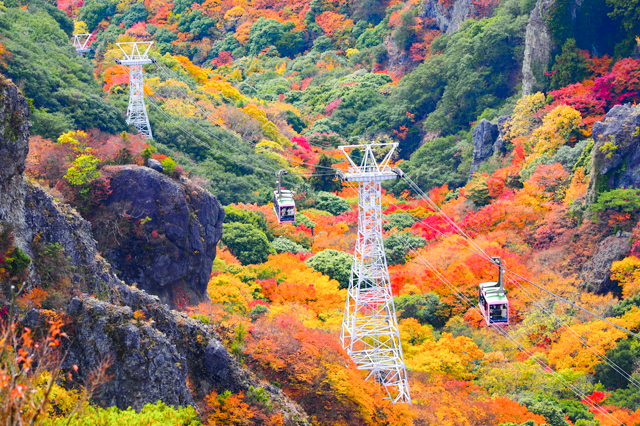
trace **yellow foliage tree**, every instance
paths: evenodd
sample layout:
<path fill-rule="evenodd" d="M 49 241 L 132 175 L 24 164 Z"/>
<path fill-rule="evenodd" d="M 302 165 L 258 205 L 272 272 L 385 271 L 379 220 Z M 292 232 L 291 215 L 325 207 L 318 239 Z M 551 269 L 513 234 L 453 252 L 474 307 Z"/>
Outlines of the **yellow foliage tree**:
<path fill-rule="evenodd" d="M 600 362 L 596 355 L 591 351 L 584 347 L 582 343 L 569 331 L 563 330 L 563 333 L 558 341 L 552 345 L 551 349 L 548 356 L 550 363 L 560 370 L 569 368 L 586 373 L 594 373 L 594 366 Z M 608 350 L 614 347 L 620 339 L 626 338 L 626 334 L 614 327 L 600 320 L 588 323 L 576 324 L 571 327 L 579 336 L 600 353 L 604 354 Z M 610 319 L 611 322 L 619 322 L 623 325 L 621 319 Z"/>
<path fill-rule="evenodd" d="M 241 313 L 245 313 L 249 311 L 249 302 L 253 301 L 253 292 L 259 287 L 255 284 L 249 284 L 244 282 L 234 275 L 227 273 L 210 278 L 207 289 L 212 302 L 222 304 L 229 310 Z"/>
<path fill-rule="evenodd" d="M 74 34 L 85 34 L 89 33 L 88 27 L 87 26 L 85 22 L 81 21 L 76 21 L 74 24 Z"/>
<path fill-rule="evenodd" d="M 560 105 L 544 117 L 542 125 L 534 130 L 531 138 L 525 148 L 529 146 L 532 151 L 535 155 L 531 156 L 527 161 L 530 162 L 544 153 L 552 155 L 556 152 L 558 148 L 568 142 L 570 137 L 571 132 L 579 128 L 582 122 L 582 118 L 579 112 L 570 106 L 564 105 Z"/>
<path fill-rule="evenodd" d="M 611 278 L 619 282 L 623 287 L 623 295 L 626 297 L 631 297 L 639 293 L 640 293 L 640 259 L 635 256 L 629 256 L 622 260 L 613 262 L 611 269 Z"/>
<path fill-rule="evenodd" d="M 437 341 L 428 340 L 417 346 L 409 346 L 405 354 L 406 365 L 413 370 L 423 372 L 447 375 L 463 380 L 470 380 L 474 378 L 476 374 L 476 370 L 485 353 L 469 338 L 465 336 L 459 336 L 454 338 L 451 333 L 443 333 L 441 339 Z"/>
<path fill-rule="evenodd" d="M 546 104 L 546 99 L 543 93 L 537 92 L 537 93 L 522 97 L 516 104 L 512 118 L 508 125 L 508 130 L 506 133 L 510 140 L 511 139 L 528 135 L 533 129 L 537 123 L 536 112 L 542 108 Z"/>

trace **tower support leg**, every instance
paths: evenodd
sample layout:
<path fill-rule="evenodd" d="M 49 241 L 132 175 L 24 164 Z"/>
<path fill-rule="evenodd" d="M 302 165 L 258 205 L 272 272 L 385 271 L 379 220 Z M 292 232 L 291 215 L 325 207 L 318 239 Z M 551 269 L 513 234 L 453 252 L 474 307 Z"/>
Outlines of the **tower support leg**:
<path fill-rule="evenodd" d="M 368 379 L 373 379 L 393 402 L 411 402 L 407 377 L 400 340 L 399 332 L 382 235 L 381 188 L 379 180 L 359 180 L 359 207 L 358 232 L 341 334 L 342 345 L 360 370 L 369 371 Z"/>
<path fill-rule="evenodd" d="M 153 139 L 151 128 L 144 100 L 143 77 L 143 70 L 142 65 L 129 65 L 130 71 L 130 94 L 129 103 L 127 111 L 127 124 L 132 125 L 138 130 L 139 134 L 144 135 L 148 139 Z"/>

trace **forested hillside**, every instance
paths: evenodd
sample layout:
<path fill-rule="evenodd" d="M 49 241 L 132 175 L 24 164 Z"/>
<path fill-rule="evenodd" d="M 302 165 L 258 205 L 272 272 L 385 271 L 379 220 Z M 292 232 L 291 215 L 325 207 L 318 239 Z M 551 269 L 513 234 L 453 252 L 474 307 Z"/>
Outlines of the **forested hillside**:
<path fill-rule="evenodd" d="M 156 0 L 7 0 L 0 8 L 0 69 L 3 89 L 14 83 L 27 100 L 31 124 L 25 188 L 42 188 L 75 229 L 89 229 L 91 243 L 34 231 L 27 241 L 23 229 L 37 226 L 35 219 L 12 220 L 17 198 L 0 196 L 0 309 L 5 344 L 0 349 L 0 394 L 8 403 L 2 418 L 22 413 L 46 424 L 94 424 L 99 417 L 104 424 L 315 425 L 416 425 L 587 426 L 640 425 L 640 308 L 640 44 L 639 5 L 621 0 L 431 0 L 384 1 Z M 392 162 L 410 178 L 385 181 L 382 200 L 384 243 L 413 404 L 390 404 L 354 365 L 340 345 L 340 332 L 358 227 L 357 188 L 336 178 L 335 171 L 348 168 L 339 145 L 398 142 Z M 145 140 L 124 120 L 129 98 L 129 70 L 117 62 L 123 55 L 116 42 L 153 41 L 150 55 L 157 61 L 144 67 L 144 93 L 154 139 Z M 479 283 L 497 280 L 498 268 L 487 259 L 494 255 L 503 259 L 511 323 L 503 329 L 488 327 L 476 309 Z M 272 206 L 276 170 L 288 170 L 282 185 L 294 191 L 298 215 L 294 224 L 279 224 Z M 73 333 L 82 333 L 98 352 L 114 349 L 92 376 L 82 369 L 102 363 L 80 360 Z M 153 377 L 176 377 L 176 385 L 152 387 L 150 405 L 138 405 L 138 368 Z M 73 33 L 90 33 L 90 52 L 80 57 L 69 40 Z M 125 282 L 116 292 L 100 284 L 98 269 Z M 20 189 L 0 174 L 0 186 L 14 197 L 41 189 Z M 31 335 L 38 314 L 49 321 L 48 333 Z M 56 364 L 54 353 L 61 341 L 71 360 Z M 152 360 L 153 350 L 172 354 L 167 365 Z M 3 132 L 16 126 L 17 113 L 1 121 Z M 139 302 L 136 288 L 160 297 Z M 53 349 L 45 354 L 34 350 L 33 339 Z M 123 388 L 122 396 L 110 393 L 109 380 Z M 166 388 L 179 390 L 179 396 L 153 393 Z M 92 225 L 83 228 L 69 206 Z M 34 358 L 50 361 L 30 371 Z M 19 136 L 2 136 L 10 148 Z M 100 263 L 87 258 L 92 246 Z M 62 219 L 47 221 L 56 230 Z"/>

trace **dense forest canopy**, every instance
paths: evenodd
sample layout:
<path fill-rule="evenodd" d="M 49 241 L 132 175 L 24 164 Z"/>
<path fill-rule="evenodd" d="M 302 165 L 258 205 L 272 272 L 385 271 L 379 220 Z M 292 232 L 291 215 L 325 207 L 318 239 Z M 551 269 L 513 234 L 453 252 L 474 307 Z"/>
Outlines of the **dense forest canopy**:
<path fill-rule="evenodd" d="M 640 43 L 639 4 L 621 0 L 472 0 L 343 1 L 145 0 L 8 0 L 0 8 L 0 72 L 18 86 L 30 104 L 32 126 L 26 176 L 92 222 L 110 194 L 111 166 L 160 164 L 162 173 L 177 182 L 190 181 L 217 196 L 227 216 L 207 290 L 211 302 L 177 307 L 215 330 L 235 360 L 278 388 L 305 410 L 313 424 L 599 426 L 640 424 L 640 343 L 610 323 L 637 333 L 640 329 L 640 162 L 635 156 L 640 138 Z M 391 160 L 429 197 L 422 197 L 404 178 L 384 183 L 382 201 L 383 238 L 413 404 L 390 404 L 354 366 L 340 344 L 340 330 L 358 229 L 358 192 L 333 174 L 348 167 L 338 145 L 393 142 L 399 146 Z M 98 418 L 125 419 L 133 424 L 285 424 L 262 388 L 211 394 L 196 401 L 200 409 L 150 404 L 139 412 L 89 406 L 81 392 L 57 380 L 55 407 L 43 416 L 45 424 L 61 424 L 75 404 L 83 409 L 69 424 L 88 424 Z M 0 226 L 0 282 L 17 283 L 31 270 L 43 277 L 38 286 L 18 298 L 18 306 L 64 311 L 78 282 L 61 246 L 34 244 L 34 260 L 17 248 L 13 232 Z M 598 315 L 594 317 L 563 303 L 520 278 L 505 280 L 512 323 L 506 331 L 518 344 L 486 325 L 473 306 L 478 302 L 478 283 L 496 280 L 497 268 L 483 256 L 501 256 L 509 270 Z M 123 55 L 116 42 L 154 42 L 149 54 L 156 60 L 144 67 L 145 99 L 154 139 L 144 140 L 126 121 L 130 71 L 116 61 Z M 298 213 L 293 224 L 279 224 L 272 205 L 276 170 L 287 170 L 282 186 L 293 191 Z M 139 233 L 148 248 L 165 239 L 143 218 L 133 223 L 124 215 L 115 222 L 114 234 Z M 80 57 L 69 41 L 73 33 L 90 33 L 91 51 Z M 538 76 L 531 93 L 523 93 L 524 63 Z M 47 375 L 28 382 L 40 399 Z M 535 49 L 547 51 L 548 63 L 532 63 Z M 547 34 L 549 43 L 536 45 L 535 32 Z M 31 342 L 27 332 L 15 341 Z"/>

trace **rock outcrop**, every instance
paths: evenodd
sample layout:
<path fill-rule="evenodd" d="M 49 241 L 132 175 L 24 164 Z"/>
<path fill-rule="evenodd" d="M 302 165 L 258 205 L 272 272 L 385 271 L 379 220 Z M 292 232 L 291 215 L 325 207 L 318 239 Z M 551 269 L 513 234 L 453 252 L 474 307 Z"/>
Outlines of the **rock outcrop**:
<path fill-rule="evenodd" d="M 135 284 L 149 293 L 158 295 L 162 301 L 175 308 L 208 300 L 206 288 L 210 277 L 212 264 L 216 254 L 216 245 L 221 238 L 224 210 L 215 197 L 185 178 L 181 178 L 179 182 L 150 168 L 130 165 L 107 167 L 103 172 L 109 179 L 111 193 L 98 210 L 93 214 L 94 234 L 103 255 L 117 271 L 118 276 L 128 284 Z"/>
<path fill-rule="evenodd" d="M 465 20 L 473 16 L 475 9 L 472 0 L 455 0 L 452 7 L 446 7 L 440 2 L 431 0 L 424 3 L 424 8 L 419 15 L 425 23 L 427 28 L 437 29 L 443 32 L 450 33 L 457 31 Z"/>
<path fill-rule="evenodd" d="M 305 412 L 275 387 L 261 381 L 235 361 L 212 328 L 181 313 L 169 309 L 158 297 L 127 285 L 118 278 L 109 265 L 98 253 L 97 245 L 92 236 L 91 225 L 70 208 L 57 202 L 37 185 L 26 181 L 22 174 L 28 149 L 29 106 L 15 86 L 7 82 L 0 82 L 0 150 L 4 165 L 0 170 L 0 224 L 9 226 L 14 230 L 16 244 L 29 255 L 35 257 L 30 244 L 35 240 L 60 245 L 73 268 L 72 284 L 76 292 L 83 291 L 84 295 L 72 299 L 66 313 L 69 322 L 65 329 L 70 338 L 63 343 L 68 351 L 63 368 L 79 365 L 78 373 L 83 380 L 107 356 L 113 361 L 106 373 L 112 378 L 104 386 L 95 403 L 140 408 L 147 403 L 155 403 L 159 400 L 171 405 L 193 404 L 214 389 L 219 392 L 247 390 L 250 386 L 264 388 L 277 412 L 282 413 L 286 425 L 310 425 Z M 185 206 L 170 203 L 167 207 L 188 211 L 192 223 L 198 222 L 201 228 L 185 228 L 194 233 L 189 238 L 199 238 L 206 255 L 212 258 L 216 252 L 204 242 L 215 241 L 217 229 L 214 198 L 194 190 L 184 192 Z M 34 328 L 44 325 L 44 316 L 37 309 L 25 314 L 24 324 Z M 28 285 L 37 286 L 40 279 L 32 269 Z M 189 183 L 174 183 L 173 190 L 187 188 Z M 205 217 L 201 218 L 191 209 L 195 204 Z M 171 185 L 161 179 L 155 179 L 165 185 Z"/>
<path fill-rule="evenodd" d="M 536 6 L 530 14 L 526 30 L 526 35 L 524 56 L 522 72 L 523 76 L 523 82 L 522 87 L 523 95 L 528 95 L 543 89 L 544 74 L 550 65 L 551 57 L 551 53 L 555 47 L 546 19 L 556 0 L 537 0 Z"/>
<path fill-rule="evenodd" d="M 630 249 L 630 234 L 626 233 L 622 233 L 616 236 L 612 236 L 608 237 L 602 241 L 591 259 L 585 263 L 581 269 L 580 277 L 585 287 L 592 292 L 601 293 L 605 293 L 614 290 L 618 283 L 610 279 L 610 272 L 612 263 L 623 259 Z"/>
<path fill-rule="evenodd" d="M 502 116 L 497 119 L 497 124 L 492 123 L 483 118 L 472 131 L 473 153 L 473 159 L 469 174 L 469 180 L 483 163 L 495 154 L 504 153 L 504 148 L 505 142 L 503 136 L 505 125 L 511 118 L 508 116 Z"/>
<path fill-rule="evenodd" d="M 469 175 L 470 178 L 481 164 L 493 155 L 494 151 L 494 146 L 499 134 L 498 125 L 492 123 L 485 119 L 482 119 L 474 129 L 472 133 L 473 149 L 473 160 Z"/>
<path fill-rule="evenodd" d="M 621 188 L 640 188 L 640 152 L 639 148 L 640 142 L 640 106 L 626 105 L 615 105 L 606 115 L 604 121 L 593 123 L 592 134 L 594 141 L 594 146 L 592 150 L 592 169 L 587 198 L 591 202 L 596 201 L 597 195 L 606 190 Z"/>

